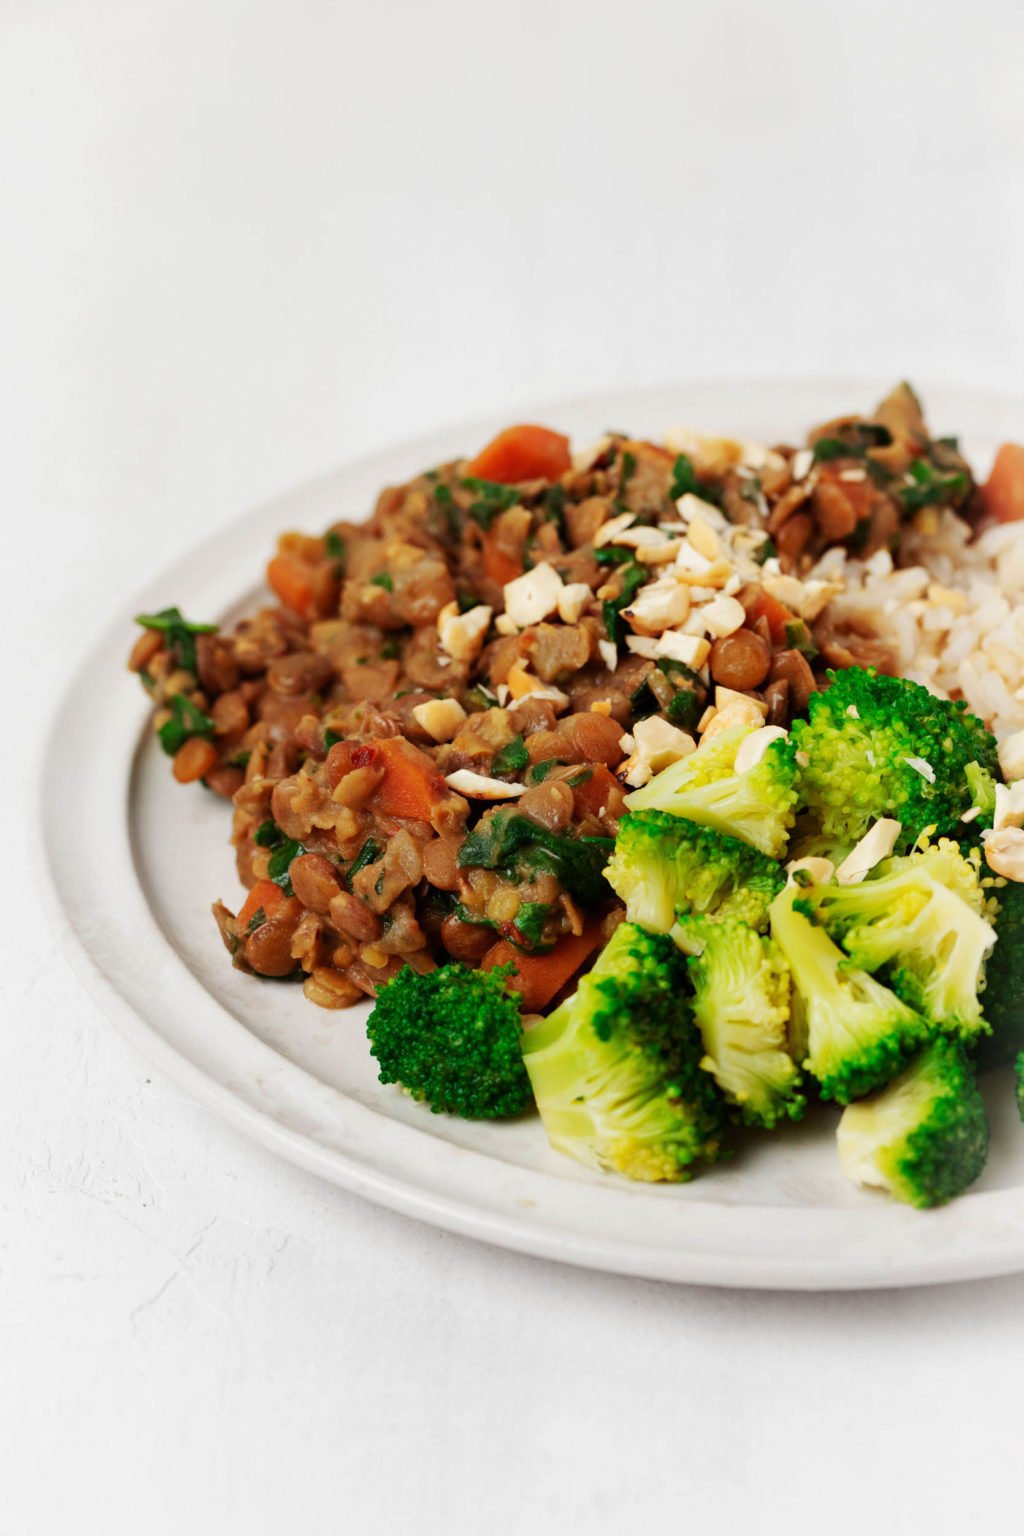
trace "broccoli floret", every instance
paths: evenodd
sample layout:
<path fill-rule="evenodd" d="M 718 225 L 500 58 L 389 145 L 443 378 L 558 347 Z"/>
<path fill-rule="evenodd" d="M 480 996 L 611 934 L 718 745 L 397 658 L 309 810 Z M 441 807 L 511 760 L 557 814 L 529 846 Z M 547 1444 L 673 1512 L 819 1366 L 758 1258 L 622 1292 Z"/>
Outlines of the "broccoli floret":
<path fill-rule="evenodd" d="M 1007 881 L 994 881 L 991 894 L 999 904 L 995 920 L 996 942 L 986 964 L 986 977 L 982 1006 L 992 1034 L 979 1040 L 976 1056 L 979 1066 L 986 1068 L 1007 1063 L 1024 1047 L 1024 884 Z"/>
<path fill-rule="evenodd" d="M 793 990 L 790 1045 L 795 1058 L 818 1080 L 823 1097 L 846 1103 L 881 1086 L 898 1072 L 929 1032 L 926 1022 L 886 987 L 851 961 L 812 918 L 813 904 L 798 884 L 791 884 L 775 900 L 770 911 L 771 932 L 791 971 Z"/>
<path fill-rule="evenodd" d="M 573 996 L 523 1037 L 523 1054 L 537 1104 L 551 1145 L 586 1165 L 645 1181 L 682 1181 L 690 1178 L 695 1161 L 716 1159 L 725 1118 L 723 1102 L 710 1076 L 701 1070 L 702 1045 L 686 996 L 686 964 L 670 938 L 623 922 Z"/>
<path fill-rule="evenodd" d="M 976 810 L 978 814 L 973 818 L 973 830 L 977 831 L 992 827 L 996 800 L 996 780 L 991 772 L 976 762 L 971 762 L 966 766 L 965 775 L 971 796 L 971 808 Z"/>
<path fill-rule="evenodd" d="M 703 740 L 695 752 L 656 774 L 647 785 L 627 797 L 626 806 L 632 811 L 658 810 L 686 818 L 742 840 L 774 859 L 785 853 L 788 832 L 793 823 L 797 801 L 795 751 L 788 739 L 774 740 L 756 766 L 737 774 L 734 767 L 737 751 L 751 728 L 737 725 Z"/>
<path fill-rule="evenodd" d="M 975 765 L 972 777 L 977 787 L 979 771 L 998 773 L 994 738 L 964 704 L 935 698 L 926 688 L 910 681 L 854 667 L 828 674 L 832 685 L 810 696 L 809 719 L 795 722 L 790 737 L 797 751 L 802 799 L 827 841 L 838 853 L 852 849 L 874 820 L 889 815 L 902 823 L 899 851 L 907 851 L 928 827 L 943 836 L 961 831 L 960 817 L 973 804 L 975 791 L 967 776 L 968 765 Z"/>
<path fill-rule="evenodd" d="M 756 928 L 766 927 L 768 906 L 786 880 L 779 864 L 744 842 L 677 816 L 653 810 L 627 814 L 620 824 L 614 855 L 605 872 L 606 879 L 626 904 L 628 920 L 660 933 L 670 930 L 678 914 L 694 913 L 741 918 Z"/>
<path fill-rule="evenodd" d="M 407 966 L 381 989 L 367 1025 L 371 1052 L 380 1066 L 379 1081 L 399 1084 L 415 1099 L 428 1101 L 432 1110 L 470 1118 L 496 1118 L 518 1114 L 531 1104 L 531 1092 L 520 1049 L 521 1028 L 518 1005 L 505 986 L 505 967 L 488 972 L 453 963 L 421 975 Z"/>
<path fill-rule="evenodd" d="M 888 1190 L 896 1199 L 921 1208 L 942 1205 L 962 1193 L 983 1171 L 987 1155 L 989 1132 L 984 1106 L 970 1065 L 959 1043 L 941 1036 L 924 1048 L 894 1082 L 874 1096 L 845 1108 L 838 1127 L 838 1149 L 842 1168 L 854 1182 Z"/>
<path fill-rule="evenodd" d="M 807 895 L 815 916 L 857 965 L 872 974 L 880 971 L 897 996 L 932 1024 L 966 1039 L 990 1030 L 982 1014 L 986 959 L 995 944 L 996 931 L 986 914 L 990 905 L 980 882 L 978 863 L 962 854 L 955 844 L 945 839 L 923 851 L 883 861 L 876 875 L 852 884 L 815 886 Z"/>
<path fill-rule="evenodd" d="M 788 1053 L 787 1036 L 790 984 L 788 971 L 775 945 L 742 921 L 683 918 L 672 934 L 690 957 L 687 964 L 694 989 L 694 1016 L 701 1033 L 706 1054 L 702 1062 L 745 1123 L 771 1128 L 785 1118 L 800 1119 L 807 1104 L 799 1090 L 800 1072 Z"/>

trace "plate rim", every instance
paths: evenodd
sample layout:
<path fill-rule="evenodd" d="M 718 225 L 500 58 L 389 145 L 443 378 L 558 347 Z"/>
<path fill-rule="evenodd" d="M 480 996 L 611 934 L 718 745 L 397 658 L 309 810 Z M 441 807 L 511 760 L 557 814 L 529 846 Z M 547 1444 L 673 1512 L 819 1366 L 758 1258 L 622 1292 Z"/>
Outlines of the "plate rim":
<path fill-rule="evenodd" d="M 975 1194 L 968 1200 L 983 1229 L 964 1249 L 891 1252 L 886 1259 L 844 1260 L 842 1270 L 828 1250 L 792 1255 L 700 1251 L 694 1248 L 670 1249 L 637 1241 L 609 1241 L 551 1227 L 526 1210 L 475 1204 L 415 1184 L 313 1139 L 256 1106 L 213 1076 L 158 1030 L 129 999 L 87 939 L 59 882 L 60 863 L 51 811 L 55 776 L 59 784 L 61 755 L 55 748 L 58 732 L 84 677 L 103 659 L 124 651 L 125 609 L 108 621 L 85 649 L 59 697 L 41 742 L 34 780 L 45 855 L 34 871 L 42 904 L 63 953 L 93 999 L 145 1058 L 237 1129 L 289 1161 L 356 1194 L 415 1219 L 512 1250 L 588 1268 L 678 1282 L 793 1290 L 855 1289 L 939 1283 L 1011 1273 L 1024 1269 L 1024 1186 Z M 485 417 L 416 436 L 359 456 L 244 510 L 192 545 L 145 587 L 130 612 L 136 612 L 222 544 L 230 545 L 242 527 L 311 501 L 345 478 L 388 476 L 387 464 L 402 460 L 432 462 L 448 451 L 451 441 L 481 438 L 501 424 L 496 412 Z M 720 377 L 634 389 L 609 390 L 534 406 L 531 412 L 541 419 L 602 410 L 604 402 L 633 400 L 638 416 L 646 403 L 694 393 L 757 389 L 776 395 L 873 394 L 877 380 L 752 376 Z M 938 385 L 934 392 L 965 400 L 984 415 L 1014 411 L 1024 420 L 1024 404 L 1004 394 Z M 830 1207 L 777 1207 L 781 1221 L 822 1219 Z M 485 1153 L 444 1143 L 456 1157 L 493 1160 Z M 129 854 L 132 844 L 126 799 L 118 811 Z M 441 1139 L 379 1116 L 381 1122 L 439 1144 Z M 135 751 L 129 751 L 119 789 L 130 784 Z M 201 987 L 185 961 L 166 944 L 175 964 Z M 710 1212 L 737 1208 L 710 1201 L 689 1209 Z M 846 1221 L 863 1213 L 834 1207 L 835 1216 Z M 143 731 L 136 730 L 136 751 L 144 741 L 145 709 L 139 710 Z M 914 1214 L 914 1220 L 927 1222 L 946 1213 Z M 139 894 L 150 910 L 142 881 L 136 876 Z M 235 600 L 245 577 L 234 576 Z M 288 1068 L 316 1081 L 294 1062 Z M 579 1188 L 567 1180 L 555 1180 L 567 1190 Z"/>

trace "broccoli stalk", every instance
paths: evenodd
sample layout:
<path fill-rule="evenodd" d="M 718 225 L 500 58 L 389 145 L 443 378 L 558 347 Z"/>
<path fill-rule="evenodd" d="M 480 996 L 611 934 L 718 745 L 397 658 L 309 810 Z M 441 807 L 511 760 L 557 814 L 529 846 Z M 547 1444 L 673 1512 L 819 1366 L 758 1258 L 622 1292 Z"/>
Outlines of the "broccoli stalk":
<path fill-rule="evenodd" d="M 813 906 L 796 883 L 787 886 L 773 902 L 770 912 L 771 932 L 791 971 L 793 987 L 791 1046 L 795 1057 L 818 1080 L 823 1097 L 845 1103 L 879 1087 L 899 1071 L 929 1031 L 926 1023 L 890 990 L 852 962 L 811 918 Z"/>
<path fill-rule="evenodd" d="M 670 938 L 622 923 L 576 992 L 544 1021 L 523 1034 L 523 1057 L 548 1138 L 554 1148 L 593 1168 L 610 1170 L 641 1181 L 682 1181 L 690 1178 L 694 1162 L 715 1160 L 719 1153 L 725 1108 L 710 1076 L 699 1068 L 703 1047 L 685 998 L 685 963 Z"/>
<path fill-rule="evenodd" d="M 517 1001 L 506 989 L 506 967 L 488 972 L 452 963 L 422 975 L 407 966 L 381 989 L 367 1025 L 371 1051 L 380 1066 L 379 1081 L 400 1084 L 414 1098 L 428 1101 L 433 1112 L 446 1112 L 466 1118 L 496 1118 L 518 1114 L 529 1106 L 532 1094 L 520 1051 L 521 1026 Z"/>
<path fill-rule="evenodd" d="M 960 818 L 972 805 L 986 775 L 999 773 L 994 738 L 964 704 L 936 698 L 925 688 L 908 680 L 878 675 L 871 669 L 850 668 L 829 674 L 830 687 L 810 695 L 809 719 L 794 722 L 791 736 L 800 769 L 799 785 L 804 804 L 819 829 L 825 847 L 838 853 L 850 851 L 877 818 L 892 816 L 902 823 L 900 851 L 907 851 L 927 828 L 946 836 L 962 831 Z"/>
<path fill-rule="evenodd" d="M 976 1056 L 979 1065 L 985 1068 L 1011 1061 L 1017 1052 L 1024 1050 L 1024 990 L 1020 981 L 1024 973 L 1024 885 L 1014 882 L 995 882 L 992 892 L 999 909 L 995 919 L 996 944 L 986 963 L 983 1003 L 984 1014 L 992 1033 L 979 1039 Z"/>
<path fill-rule="evenodd" d="M 986 1160 L 990 1130 L 971 1067 L 959 1043 L 941 1036 L 924 1048 L 892 1083 L 872 1097 L 848 1106 L 841 1116 L 837 1136 L 840 1165 L 854 1182 L 887 1190 L 895 1199 L 923 1208 L 940 1205 L 958 1196 L 980 1175 Z"/>
<path fill-rule="evenodd" d="M 784 1119 L 801 1119 L 807 1104 L 799 1090 L 800 1074 L 787 1049 L 790 983 L 788 972 L 775 946 L 742 921 L 685 917 L 672 934 L 690 956 L 688 967 L 695 994 L 693 1008 L 706 1053 L 701 1065 L 711 1074 L 744 1123 L 771 1128 Z"/>
<path fill-rule="evenodd" d="M 679 816 L 742 840 L 774 859 L 785 853 L 788 832 L 793 823 L 797 801 L 795 752 L 788 739 L 774 740 L 756 766 L 736 774 L 735 755 L 751 728 L 737 725 L 703 740 L 695 752 L 656 774 L 647 785 L 628 796 L 625 804 L 632 811 L 658 810 Z"/>
<path fill-rule="evenodd" d="M 996 941 L 996 929 L 984 914 L 989 909 L 976 864 L 963 856 L 954 843 L 945 840 L 921 852 L 884 861 L 877 876 L 846 885 L 822 885 L 807 893 L 815 916 L 858 966 L 873 974 L 881 970 L 897 996 L 932 1024 L 967 1039 L 990 1031 L 981 1013 L 986 959 Z"/>
<path fill-rule="evenodd" d="M 620 824 L 614 854 L 604 876 L 625 903 L 629 920 L 653 931 L 668 932 L 678 915 L 690 913 L 741 918 L 756 928 L 766 927 L 768 906 L 786 880 L 780 866 L 749 844 L 678 816 L 655 810 L 627 814 Z"/>

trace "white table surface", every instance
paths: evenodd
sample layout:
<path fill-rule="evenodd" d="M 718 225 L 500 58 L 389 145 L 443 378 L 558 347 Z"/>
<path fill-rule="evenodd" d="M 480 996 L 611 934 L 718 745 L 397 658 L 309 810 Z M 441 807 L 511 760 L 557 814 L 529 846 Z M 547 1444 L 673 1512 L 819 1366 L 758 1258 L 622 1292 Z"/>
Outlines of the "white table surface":
<path fill-rule="evenodd" d="M 1019 83 L 1024 13 L 1016 4 L 607 3 L 603 0 L 278 5 L 211 0 L 6 0 L 0 6 L 0 488 L 5 676 L 2 748 L 4 852 L 0 884 L 0 1534 L 191 1533 L 612 1530 L 675 1527 L 921 1531 L 985 1525 L 1019 1489 L 1023 1279 L 865 1296 L 788 1296 L 676 1288 L 571 1271 L 428 1230 L 317 1183 L 246 1142 L 149 1069 L 86 998 L 53 945 L 32 894 L 38 844 L 30 762 L 64 670 L 104 615 L 204 531 L 268 494 L 367 447 L 477 413 L 587 389 L 724 373 L 883 373 L 1019 391 L 1024 130 Z"/>

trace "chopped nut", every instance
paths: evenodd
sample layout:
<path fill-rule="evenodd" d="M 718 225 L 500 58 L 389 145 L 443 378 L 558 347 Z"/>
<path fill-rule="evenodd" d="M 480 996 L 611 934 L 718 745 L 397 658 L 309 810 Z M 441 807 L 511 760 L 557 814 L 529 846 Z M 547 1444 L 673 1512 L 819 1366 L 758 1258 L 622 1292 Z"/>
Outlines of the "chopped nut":
<path fill-rule="evenodd" d="M 626 529 L 632 526 L 636 519 L 636 513 L 625 513 L 610 519 L 599 527 L 593 539 L 593 547 L 597 548 L 614 541 L 617 535 Z"/>
<path fill-rule="evenodd" d="M 744 625 L 746 616 L 743 606 L 735 597 L 721 595 L 700 609 L 699 614 L 706 631 L 717 638 L 728 636 Z"/>
<path fill-rule="evenodd" d="M 666 630 L 656 642 L 655 655 L 678 661 L 694 670 L 699 670 L 705 663 L 710 652 L 710 643 L 702 637 Z"/>
<path fill-rule="evenodd" d="M 836 871 L 836 880 L 842 885 L 855 883 L 861 880 L 882 860 L 891 855 L 901 832 L 901 822 L 892 818 L 880 818 L 868 830 L 845 859 L 841 862 Z"/>
<path fill-rule="evenodd" d="M 664 767 L 692 753 L 696 745 L 692 736 L 658 716 L 652 716 L 636 723 L 633 732 L 637 752 L 655 773 Z"/>
<path fill-rule="evenodd" d="M 1008 827 L 987 834 L 984 839 L 984 850 L 986 861 L 993 872 L 1017 883 L 1024 882 L 1024 829 L 1017 827 Z"/>
<path fill-rule="evenodd" d="M 640 634 L 656 635 L 683 622 L 689 613 L 690 597 L 687 587 L 671 579 L 660 579 L 642 588 L 628 607 L 623 610 L 623 616 L 633 629 Z"/>
<path fill-rule="evenodd" d="M 792 861 L 786 864 L 785 868 L 790 877 L 790 884 L 794 883 L 793 877 L 797 872 L 805 871 L 816 885 L 830 882 L 834 872 L 834 864 L 826 858 L 810 856 Z"/>
<path fill-rule="evenodd" d="M 734 763 L 734 768 L 737 773 L 743 773 L 756 766 L 763 758 L 766 752 L 774 741 L 784 739 L 788 736 L 787 730 L 781 726 L 765 725 L 753 730 L 740 744 Z"/>
<path fill-rule="evenodd" d="M 509 783 L 465 769 L 460 769 L 446 776 L 446 782 L 450 788 L 467 797 L 488 800 L 499 800 L 518 797 L 526 792 L 526 785 Z"/>
<path fill-rule="evenodd" d="M 564 585 L 558 572 L 547 562 L 542 562 L 504 585 L 504 600 L 506 614 L 521 628 L 540 622 L 557 610 Z"/>
<path fill-rule="evenodd" d="M 1004 777 L 1008 783 L 1024 778 L 1024 730 L 1015 733 L 1004 739 L 998 746 L 998 760 Z"/>
<path fill-rule="evenodd" d="M 618 665 L 618 649 L 614 642 L 603 638 L 598 643 L 598 649 L 608 671 L 614 672 Z"/>
<path fill-rule="evenodd" d="M 575 624 L 581 617 L 591 596 L 591 589 L 585 582 L 576 582 L 563 585 L 558 600 L 558 614 L 565 624 Z"/>
<path fill-rule="evenodd" d="M 482 648 L 485 636 L 491 620 L 493 610 L 487 605 L 478 605 L 463 614 L 459 613 L 457 604 L 453 602 L 446 605 L 439 613 L 437 621 L 440 646 L 456 659 L 466 661 L 474 660 Z"/>
<path fill-rule="evenodd" d="M 628 635 L 625 642 L 627 647 L 630 651 L 647 659 L 655 660 L 659 653 L 657 648 L 659 643 L 653 636 L 637 635 Z"/>
<path fill-rule="evenodd" d="M 923 758 L 916 756 L 907 756 L 902 759 L 932 785 L 936 782 L 935 768 Z"/>
<path fill-rule="evenodd" d="M 411 712 L 418 724 L 438 743 L 452 741 L 466 717 L 466 711 L 456 699 L 436 699 L 415 706 Z"/>

